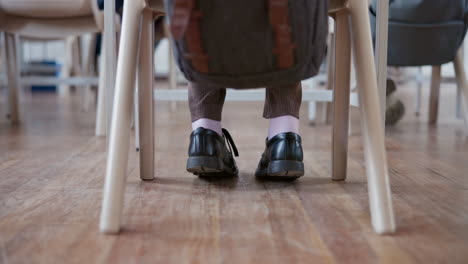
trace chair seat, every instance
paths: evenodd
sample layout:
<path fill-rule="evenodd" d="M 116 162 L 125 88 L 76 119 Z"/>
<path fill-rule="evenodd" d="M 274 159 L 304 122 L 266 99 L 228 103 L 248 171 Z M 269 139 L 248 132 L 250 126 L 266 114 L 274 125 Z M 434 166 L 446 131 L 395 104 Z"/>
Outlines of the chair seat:
<path fill-rule="evenodd" d="M 22 37 L 46 40 L 45 39 L 53 40 L 54 39 L 61 39 L 65 37 L 90 33 L 96 33 L 100 31 L 99 27 L 96 24 L 94 16 L 73 17 L 60 19 L 56 18 L 46 19 L 48 18 L 34 18 L 11 15 L 7 15 L 0 13 L 0 31 L 16 34 Z"/>
<path fill-rule="evenodd" d="M 164 12 L 164 5 L 163 0 L 146 0 L 149 7 L 155 11 L 162 12 Z"/>
<path fill-rule="evenodd" d="M 331 15 L 343 9 L 345 9 L 349 6 L 348 5 L 349 0 L 329 0 L 328 2 L 329 6 L 328 13 Z"/>
<path fill-rule="evenodd" d="M 0 0 L 0 12 L 12 15 L 33 18 L 61 18 L 76 17 L 89 16 L 93 14 L 91 1 L 96 1 L 94 0 Z"/>

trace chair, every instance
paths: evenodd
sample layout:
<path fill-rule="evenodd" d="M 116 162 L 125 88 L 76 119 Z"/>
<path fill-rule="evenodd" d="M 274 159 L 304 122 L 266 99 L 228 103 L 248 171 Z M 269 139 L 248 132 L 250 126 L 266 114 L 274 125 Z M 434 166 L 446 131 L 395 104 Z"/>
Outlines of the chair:
<path fill-rule="evenodd" d="M 461 101 L 462 106 L 461 108 L 462 112 L 461 114 L 464 120 L 465 126 L 465 133 L 468 133 L 468 89 L 466 75 L 464 68 L 463 57 L 463 53 L 461 48 L 452 63 L 454 68 L 456 82 L 458 91 L 457 95 L 462 97 L 457 99 L 457 104 Z M 437 123 L 438 116 L 439 100 L 441 80 L 441 65 L 433 65 L 432 68 L 431 82 L 430 87 L 429 110 L 429 124 L 433 125 Z M 462 99 L 459 102 L 458 99 Z M 458 105 L 457 110 L 458 112 Z"/>
<path fill-rule="evenodd" d="M 395 225 L 391 198 L 384 140 L 383 122 L 380 109 L 369 20 L 366 0 L 330 0 L 329 14 L 336 20 L 336 56 L 334 80 L 333 125 L 333 162 L 332 180 L 341 181 L 346 179 L 348 134 L 351 48 L 353 48 L 359 92 L 360 111 L 368 182 L 370 207 L 372 222 L 375 231 L 380 234 L 395 232 Z M 110 134 L 109 148 L 100 223 L 100 231 L 106 233 L 116 233 L 120 231 L 126 177 L 135 77 L 138 70 L 140 125 L 140 176 L 142 180 L 154 180 L 154 138 L 153 103 L 152 22 L 155 16 L 161 15 L 162 6 L 160 1 L 135 0 L 125 2 L 122 32 L 120 43 L 121 47 L 118 59 L 116 86 Z"/>
<path fill-rule="evenodd" d="M 9 106 L 9 117 L 12 123 L 19 123 L 18 89 L 20 82 L 18 47 L 20 38 L 36 40 L 50 40 L 63 39 L 89 33 L 96 33 L 102 31 L 103 21 L 103 15 L 99 10 L 95 0 L 65 0 L 59 1 L 39 0 L 0 0 L 0 32 L 5 32 L 5 43 L 6 53 Z M 71 65 L 68 63 L 63 67 L 70 71 Z M 103 118 L 99 118 L 96 123 L 104 122 Z M 104 107 L 104 105 L 98 104 L 98 108 Z M 91 58 L 86 59 L 91 62 Z M 89 70 L 85 68 L 85 73 Z M 74 57 L 70 55 L 66 57 Z"/>

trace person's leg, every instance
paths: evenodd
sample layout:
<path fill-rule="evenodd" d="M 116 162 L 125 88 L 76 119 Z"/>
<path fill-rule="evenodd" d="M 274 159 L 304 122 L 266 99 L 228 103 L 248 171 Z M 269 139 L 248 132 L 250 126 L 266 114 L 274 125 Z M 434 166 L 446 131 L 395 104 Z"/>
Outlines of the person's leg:
<path fill-rule="evenodd" d="M 232 138 L 226 130 L 222 129 L 221 122 L 222 110 L 226 93 L 226 89 L 221 87 L 209 86 L 192 83 L 189 86 L 189 106 L 191 114 L 192 126 L 192 132 L 190 136 L 190 143 L 188 152 L 189 156 L 187 163 L 187 171 L 200 176 L 228 176 L 237 175 L 238 170 L 233 156 L 239 156 Z"/>
<path fill-rule="evenodd" d="M 294 179 L 304 175 L 303 152 L 301 144 L 301 138 L 298 133 L 299 127 L 299 114 L 302 97 L 302 90 L 300 82 L 289 85 L 272 87 L 268 87 L 266 91 L 266 97 L 263 117 L 270 119 L 269 135 L 266 141 L 266 147 L 255 173 L 256 177 L 263 177 L 281 179 Z"/>
<path fill-rule="evenodd" d="M 268 138 L 270 139 L 281 133 L 291 132 L 299 134 L 299 115 L 302 98 L 302 88 L 301 83 L 294 83 L 289 85 L 270 87 L 266 88 L 266 96 L 263 117 L 269 120 L 269 125 Z"/>
<path fill-rule="evenodd" d="M 398 121 L 402 119 L 405 113 L 405 107 L 403 103 L 398 96 L 396 84 L 394 80 L 387 78 L 386 101 L 385 124 L 387 126 L 391 126 L 395 125 Z"/>
<path fill-rule="evenodd" d="M 201 85 L 194 83 L 189 83 L 189 105 L 191 116 L 192 126 L 192 130 L 196 130 L 197 128 L 201 127 L 215 131 L 220 135 L 222 134 L 222 130 L 221 121 L 222 111 L 226 94 L 226 89 L 224 88 L 211 86 Z"/>

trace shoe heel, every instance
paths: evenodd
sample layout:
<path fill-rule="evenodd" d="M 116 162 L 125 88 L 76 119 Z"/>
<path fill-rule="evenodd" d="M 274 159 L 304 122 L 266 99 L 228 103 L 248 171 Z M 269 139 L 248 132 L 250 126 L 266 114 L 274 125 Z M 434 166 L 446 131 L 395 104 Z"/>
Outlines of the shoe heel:
<path fill-rule="evenodd" d="M 223 166 L 222 164 L 217 157 L 199 156 L 195 156 L 197 157 L 189 157 L 187 161 L 187 171 L 197 175 L 209 173 L 218 173 L 223 171 Z"/>
<path fill-rule="evenodd" d="M 277 161 L 272 161 L 270 162 L 267 170 L 267 174 L 268 176 L 277 177 L 292 178 L 296 178 L 300 177 L 304 175 L 304 166 L 303 162 L 298 161 L 284 160 L 275 160 Z"/>

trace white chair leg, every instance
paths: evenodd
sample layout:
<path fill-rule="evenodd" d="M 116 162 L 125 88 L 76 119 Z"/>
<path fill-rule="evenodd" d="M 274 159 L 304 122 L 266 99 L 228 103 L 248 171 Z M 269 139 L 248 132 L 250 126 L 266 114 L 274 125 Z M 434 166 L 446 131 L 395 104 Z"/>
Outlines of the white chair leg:
<path fill-rule="evenodd" d="M 309 102 L 309 121 L 311 121 L 311 124 L 327 124 L 327 125 L 331 123 L 331 114 L 332 108 L 330 102 Z M 335 46 L 335 32 L 330 32 L 327 39 L 327 44 L 328 46 L 326 62 L 327 69 L 327 73 L 326 90 L 333 90 L 334 82 L 333 78 L 334 74 L 335 51 L 333 47 Z"/>
<path fill-rule="evenodd" d="M 336 47 L 334 47 L 336 54 L 335 61 L 335 73 L 332 77 L 334 85 L 333 95 L 333 122 L 332 145 L 332 179 L 336 181 L 346 180 L 347 166 L 348 141 L 350 90 L 351 52 L 351 46 L 349 22 L 349 17 L 346 10 L 336 13 Z"/>
<path fill-rule="evenodd" d="M 81 78 L 92 77 L 92 62 L 94 55 L 94 49 L 91 48 L 96 45 L 92 42 L 94 42 L 94 35 L 90 36 L 86 36 L 82 35 L 77 37 L 74 43 L 72 53 L 72 70 L 73 76 Z M 83 104 L 82 106 L 84 111 L 89 111 L 93 102 L 93 93 L 91 85 L 87 84 L 83 85 L 79 85 L 75 86 L 77 91 L 81 98 Z M 84 42 L 87 41 L 87 43 Z"/>
<path fill-rule="evenodd" d="M 76 36 L 73 43 L 72 48 L 72 58 L 71 63 L 72 67 L 71 74 L 74 77 L 82 78 L 85 74 L 83 64 L 82 55 L 83 49 L 82 40 L 82 36 Z M 85 95 L 84 86 L 82 85 L 74 85 L 76 93 L 80 96 L 81 101 L 84 102 Z"/>
<path fill-rule="evenodd" d="M 315 119 L 317 124 L 328 124 L 329 114 L 328 116 L 329 103 L 327 102 L 316 102 L 316 115 Z"/>
<path fill-rule="evenodd" d="M 421 111 L 422 92 L 423 80 L 423 78 L 422 67 L 418 67 L 417 84 L 416 98 L 415 115 L 418 116 L 420 115 Z"/>
<path fill-rule="evenodd" d="M 366 167 L 371 216 L 374 229 L 379 234 L 395 232 L 395 226 L 389 181 L 384 136 L 383 123 L 378 90 L 377 85 L 376 70 L 374 66 L 373 49 L 368 12 L 368 6 L 367 1 L 351 0 L 349 4 L 351 19 L 351 30 L 355 62 L 358 87 L 359 100 Z"/>
<path fill-rule="evenodd" d="M 63 65 L 62 64 L 60 76 L 62 78 L 69 78 L 71 75 L 73 67 L 73 54 L 74 44 L 76 41 L 76 37 L 68 37 L 65 41 L 65 53 Z M 70 85 L 66 84 L 61 84 L 58 88 L 58 95 L 63 98 L 69 98 L 71 95 L 71 89 Z"/>
<path fill-rule="evenodd" d="M 462 91 L 461 87 L 457 86 L 456 97 L 456 118 L 458 119 L 462 119 L 462 100 L 463 94 L 462 96 Z"/>
<path fill-rule="evenodd" d="M 93 65 L 94 65 L 95 54 L 96 38 L 95 34 L 89 34 L 87 44 L 86 55 L 84 59 L 83 66 L 83 75 L 86 77 L 90 77 L 94 75 L 94 69 Z M 83 107 L 85 111 L 89 111 L 95 102 L 94 100 L 95 98 L 94 92 L 91 85 L 86 85 L 84 88 L 84 103 Z"/>
<path fill-rule="evenodd" d="M 429 124 L 434 124 L 436 123 L 438 118 L 439 98 L 440 93 L 441 75 L 441 67 L 440 65 L 439 65 L 432 66 L 431 84 L 430 89 L 429 113 Z"/>
<path fill-rule="evenodd" d="M 463 57 L 461 52 L 459 52 L 456 57 L 454 61 L 454 66 L 457 83 L 457 86 L 460 88 L 462 97 L 462 115 L 464 120 L 465 126 L 465 132 L 468 136 L 468 85 L 466 73 L 464 69 Z"/>
<path fill-rule="evenodd" d="M 308 110 L 308 116 L 309 124 L 311 125 L 315 125 L 317 121 L 317 115 L 319 114 L 318 109 L 319 111 L 319 107 L 317 106 L 317 102 L 312 100 L 307 102 Z M 302 83 L 303 87 L 307 87 L 307 89 L 315 89 L 317 86 L 317 81 L 313 78 L 312 78 L 302 81 Z"/>
<path fill-rule="evenodd" d="M 173 39 L 169 38 L 169 57 L 168 55 L 169 61 L 169 88 L 172 89 L 177 89 L 178 83 L 178 77 L 177 70 L 174 53 L 172 40 Z M 171 102 L 170 106 L 173 111 L 176 109 L 177 105 L 175 101 Z M 168 34 L 170 34 L 169 30 L 167 29 Z"/>
<path fill-rule="evenodd" d="M 19 78 L 20 74 L 19 63 L 19 58 L 18 54 L 19 42 L 18 36 L 9 33 L 5 33 L 5 38 L 6 56 L 5 60 L 7 65 L 6 69 L 7 73 L 8 89 L 8 109 L 7 116 L 13 125 L 19 123 L 19 84 L 20 86 Z"/>
<path fill-rule="evenodd" d="M 335 47 L 336 43 L 336 31 L 329 34 L 329 47 L 331 47 L 329 50 L 329 56 L 327 59 L 327 85 L 326 89 L 329 90 L 333 90 L 335 86 L 335 77 L 336 55 L 336 51 Z M 332 112 L 333 106 L 329 103 L 328 102 L 323 104 L 323 122 L 327 125 L 331 123 L 332 119 Z"/>
<path fill-rule="evenodd" d="M 154 36 L 153 13 L 149 10 L 145 10 L 143 13 L 142 30 L 140 44 L 140 54 L 138 70 L 139 72 L 138 78 L 139 94 L 139 100 L 138 104 L 139 108 L 139 143 L 140 147 L 139 151 L 140 161 L 140 178 L 143 180 L 150 180 L 154 179 L 154 110 L 153 106 L 154 100 L 153 95 L 154 65 L 153 61 L 154 51 Z"/>
<path fill-rule="evenodd" d="M 106 65 L 105 60 L 105 54 L 104 45 L 102 45 L 101 54 L 99 60 L 99 82 L 97 92 L 97 106 L 96 115 L 95 136 L 106 136 L 107 128 L 106 102 L 106 82 L 105 69 Z"/>
<path fill-rule="evenodd" d="M 389 9 L 389 0 L 377 0 L 376 3 L 376 26 L 375 49 L 375 66 L 376 70 L 377 86 L 379 96 L 380 104 L 379 104 L 381 111 L 380 111 L 383 127 L 385 124 L 386 102 L 387 67 L 388 33 Z M 370 0 L 364 1 L 368 5 L 370 5 Z"/>
<path fill-rule="evenodd" d="M 458 85 L 457 84 L 456 101 L 456 118 L 459 119 L 463 119 L 463 115 L 462 113 L 463 109 L 462 103 L 463 105 L 463 99 L 462 88 Z M 465 46 L 466 46 L 468 42 L 464 42 L 461 46 L 459 53 L 461 53 L 462 65 L 464 65 L 466 55 L 465 50 Z M 454 64 L 455 67 L 455 62 L 453 62 Z"/>
<path fill-rule="evenodd" d="M 174 56 L 173 46 L 172 40 L 169 40 L 169 57 L 168 55 L 169 63 L 169 88 L 172 89 L 176 89 L 177 87 L 177 71 L 176 64 Z"/>
<path fill-rule="evenodd" d="M 144 7 L 144 1 L 138 0 L 124 2 L 124 6 L 121 41 L 120 39 L 121 48 L 119 52 L 117 68 L 115 93 L 111 124 L 108 153 L 106 173 L 100 222 L 100 231 L 107 233 L 117 233 L 120 229 L 124 199 L 125 183 L 127 170 L 129 142 L 130 140 L 130 127 L 133 104 L 134 88 L 137 63 L 141 14 Z"/>
<path fill-rule="evenodd" d="M 137 77 L 135 93 L 134 104 L 133 121 L 132 119 L 133 124 L 132 125 L 134 130 L 135 142 L 135 147 L 137 152 L 139 152 L 140 148 L 140 126 L 139 121 L 140 123 L 139 112 L 139 90 L 140 90 L 139 86 L 138 75 Z"/>
<path fill-rule="evenodd" d="M 317 120 L 317 112 L 318 108 L 317 103 L 316 101 L 309 101 L 308 104 L 308 116 L 309 120 L 312 125 L 315 125 Z"/>

